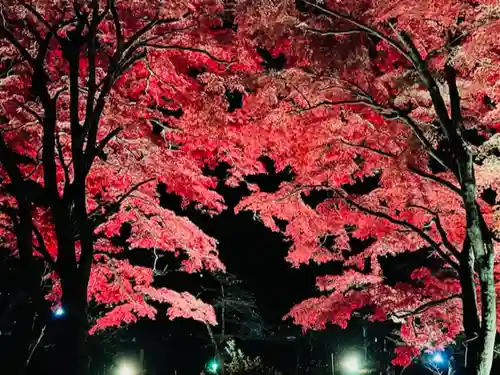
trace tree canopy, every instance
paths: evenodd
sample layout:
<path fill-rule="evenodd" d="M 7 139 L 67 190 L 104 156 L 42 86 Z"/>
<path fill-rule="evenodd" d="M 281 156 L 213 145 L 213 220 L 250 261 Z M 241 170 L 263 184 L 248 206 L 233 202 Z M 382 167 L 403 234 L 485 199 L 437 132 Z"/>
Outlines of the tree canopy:
<path fill-rule="evenodd" d="M 497 318 L 495 297 L 498 289 L 498 144 L 498 37 L 500 10 L 495 1 L 451 1 L 443 2 L 341 1 L 317 3 L 313 1 L 286 2 L 242 2 L 239 24 L 250 36 L 265 24 L 267 41 L 274 47 L 275 58 L 282 52 L 287 60 L 283 68 L 258 77 L 259 95 L 246 97 L 247 108 L 268 106 L 270 112 L 239 131 L 243 151 L 237 155 L 242 159 L 264 154 L 276 161 L 279 169 L 289 165 L 297 177 L 292 181 L 282 183 L 276 192 L 256 192 L 242 201 L 237 209 L 255 210 L 265 225 L 277 231 L 281 230 L 275 219 L 287 221 L 284 232 L 292 243 L 288 259 L 295 266 L 311 262 L 343 262 L 343 274 L 318 277 L 317 284 L 323 295 L 294 306 L 288 316 L 305 328 L 322 329 L 328 323 L 345 326 L 355 310 L 368 306 L 373 308 L 367 318 L 374 320 L 391 319 L 401 324 L 401 342 L 394 363 L 405 364 L 423 348 L 441 347 L 453 342 L 464 329 L 469 340 L 481 335 L 482 359 L 493 347 Z M 387 283 L 381 263 L 382 259 L 427 248 L 431 259 L 427 267 L 415 269 L 407 281 L 391 285 Z M 351 249 L 350 238 L 371 241 L 362 249 Z M 321 201 L 311 204 L 307 195 L 322 193 Z"/>
<path fill-rule="evenodd" d="M 500 7 L 493 0 L 399 1 L 382 0 L 296 1 L 263 0 L 211 1 L 114 1 L 4 1 L 0 7 L 1 90 L 0 105 L 0 224 L 2 240 L 24 263 L 27 292 L 36 294 L 38 282 L 31 271 L 36 256 L 52 267 L 50 300 L 65 305 L 79 330 L 85 325 L 84 313 L 89 299 L 112 308 L 91 331 L 134 321 L 138 316 L 155 317 L 151 300 L 171 303 L 170 317 L 184 316 L 215 325 L 214 309 L 190 295 L 153 287 L 153 269 L 130 265 L 115 241 L 125 223 L 130 225 L 129 247 L 159 249 L 186 255 L 181 267 L 188 272 L 225 269 L 218 257 L 215 241 L 186 219 L 159 205 L 156 188 L 158 182 L 208 214 L 217 214 L 226 207 L 214 190 L 216 180 L 202 171 L 224 161 L 231 166 L 227 185 L 247 184 L 253 193 L 239 204 L 235 211 L 252 210 L 267 227 L 284 233 L 292 243 L 287 259 L 294 267 L 307 263 L 343 262 L 343 274 L 319 276 L 317 286 L 324 294 L 293 307 L 288 316 L 305 328 L 322 329 L 329 322 L 344 327 L 357 309 L 369 307 L 368 319 L 401 322 L 401 341 L 394 364 L 406 364 L 423 348 L 447 346 L 463 331 L 470 348 L 469 362 L 477 375 L 489 375 L 497 326 L 498 252 L 499 89 Z M 414 269 L 409 279 L 391 286 L 384 276 L 383 259 L 424 249 L 432 259 L 426 267 Z M 263 155 L 275 161 L 278 170 L 289 167 L 296 176 L 273 192 L 262 192 L 244 176 L 266 170 L 256 161 Z M 350 247 L 352 237 L 366 242 L 362 250 Z M 319 193 L 323 198 L 313 204 L 308 197 Z"/>

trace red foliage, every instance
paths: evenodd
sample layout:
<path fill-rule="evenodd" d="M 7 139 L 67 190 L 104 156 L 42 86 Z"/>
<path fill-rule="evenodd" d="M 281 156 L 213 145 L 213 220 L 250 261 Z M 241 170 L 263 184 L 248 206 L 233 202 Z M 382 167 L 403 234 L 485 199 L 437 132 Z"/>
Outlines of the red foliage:
<path fill-rule="evenodd" d="M 181 268 L 187 272 L 223 270 L 214 239 L 208 236 L 186 218 L 160 206 L 156 188 L 158 182 L 166 183 L 168 191 L 181 196 L 184 206 L 193 202 L 202 210 L 215 215 L 224 208 L 222 198 L 214 191 L 215 179 L 203 175 L 202 168 L 206 163 L 213 164 L 223 147 L 214 136 L 216 130 L 239 122 L 240 114 L 226 115 L 228 104 L 224 91 L 239 89 L 246 74 L 260 69 L 260 59 L 252 45 L 228 29 L 214 30 L 213 25 L 219 24 L 223 3 L 216 0 L 84 1 L 69 2 L 61 0 L 27 2 L 14 0 L 5 0 L 0 7 L 2 22 L 0 33 L 0 136 L 5 147 L 0 152 L 0 187 L 1 191 L 0 230 L 3 245 L 17 253 L 19 237 L 14 236 L 13 217 L 19 219 L 18 203 L 24 192 L 31 201 L 34 247 L 38 256 L 43 256 L 54 268 L 50 278 L 54 286 L 48 297 L 56 304 L 63 297 L 60 272 L 85 272 L 82 226 L 74 221 L 81 213 L 85 223 L 92 227 L 91 266 L 87 290 L 88 300 L 108 307 L 109 311 L 98 320 L 90 332 L 134 321 L 139 317 L 154 318 L 156 311 L 149 302 L 156 301 L 170 303 L 169 316 L 191 318 L 212 324 L 216 323 L 213 308 L 190 295 L 153 287 L 153 269 L 133 265 L 115 256 L 124 251 L 111 242 L 125 222 L 131 225 L 130 247 L 155 249 L 187 254 Z M 85 182 L 85 209 L 76 212 L 76 185 L 82 175 Z M 24 191 L 29 184 L 37 187 L 47 200 L 38 200 Z M 7 166 L 12 160 L 23 182 L 16 181 Z M 65 246 L 62 241 L 63 226 L 74 234 Z M 83 159 L 91 167 L 86 175 L 79 170 Z M 50 114 L 56 117 L 54 128 L 50 127 Z M 55 175 L 51 177 L 51 163 L 55 163 Z M 191 74 L 196 68 L 201 72 L 197 77 Z M 57 214 L 68 219 L 57 221 Z M 7 148 L 20 156 L 6 153 Z M 182 111 L 182 116 L 175 116 L 175 111 Z M 156 125 L 162 132 L 152 131 Z"/>
<path fill-rule="evenodd" d="M 374 35 L 409 35 L 421 59 L 425 59 L 450 113 L 449 87 L 444 76 L 444 63 L 456 70 L 463 128 L 470 132 L 475 131 L 487 140 L 479 146 L 469 143 L 467 147 L 474 156 L 478 204 L 491 234 L 497 236 L 499 211 L 479 198 L 481 193 L 489 188 L 498 193 L 500 189 L 497 127 L 500 95 L 498 84 L 500 12 L 497 2 L 485 1 L 323 1 L 325 8 L 349 16 L 344 18 L 319 11 L 312 15 L 316 2 L 286 2 L 264 1 L 240 1 L 239 26 L 251 37 L 258 36 L 260 42 L 279 51 L 285 50 L 288 58 L 285 69 L 254 80 L 259 92 L 246 98 L 246 111 L 255 110 L 256 121 L 238 130 L 240 149 L 231 149 L 233 165 L 237 166 L 231 184 L 235 184 L 242 175 L 253 172 L 248 160 L 264 154 L 276 161 L 278 170 L 290 165 L 296 176 L 292 182 L 285 182 L 273 193 L 258 191 L 241 201 L 236 210 L 254 210 L 263 224 L 279 232 L 275 219 L 288 221 L 284 233 L 292 241 L 288 259 L 295 266 L 311 262 L 343 261 L 344 274 L 318 278 L 317 286 L 326 293 L 295 306 L 287 316 L 307 329 L 323 329 L 328 322 L 345 327 L 355 310 L 365 306 L 373 307 L 372 320 L 391 319 L 401 324 L 400 334 L 406 346 L 398 348 L 395 364 L 407 364 L 419 349 L 451 344 L 463 329 L 459 273 L 456 268 L 466 235 L 466 215 L 457 174 L 448 168 L 442 173 L 431 169 L 429 149 L 439 147 L 445 138 L 428 89 L 420 80 L 403 49 L 397 50 L 388 39 L 381 41 Z M 380 261 L 402 253 L 413 252 L 430 246 L 429 268 L 415 270 L 410 280 L 387 286 Z M 379 185 L 366 194 L 354 194 L 344 186 L 379 175 Z M 302 197 L 316 190 L 326 190 L 328 198 L 312 209 Z M 350 237 L 376 240 L 361 252 L 354 253 L 349 246 Z M 333 245 L 327 249 L 322 240 L 326 236 L 333 236 Z M 496 283 L 499 291 L 499 258 L 496 254 Z M 359 22 L 371 28 L 361 33 Z M 480 301 L 479 279 L 474 279 Z M 493 238 L 494 252 L 499 247 Z M 308 67 L 301 66 L 307 58 Z"/>

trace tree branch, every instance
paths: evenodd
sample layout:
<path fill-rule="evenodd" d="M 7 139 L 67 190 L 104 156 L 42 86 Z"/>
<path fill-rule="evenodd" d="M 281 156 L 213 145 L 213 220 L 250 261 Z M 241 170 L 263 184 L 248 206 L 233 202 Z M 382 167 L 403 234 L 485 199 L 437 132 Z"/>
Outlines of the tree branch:
<path fill-rule="evenodd" d="M 375 110 L 380 115 L 389 120 L 400 120 L 406 124 L 411 129 L 413 133 L 419 140 L 429 154 L 440 164 L 445 168 L 454 171 L 454 169 L 447 165 L 439 156 L 416 122 L 404 111 L 395 107 L 388 108 L 374 102 L 372 98 L 366 94 L 358 94 L 360 93 L 354 95 L 360 95 L 364 97 L 364 99 L 352 99 L 337 101 L 331 101 L 325 100 L 318 103 L 303 110 L 303 111 L 310 110 L 323 106 L 358 104 L 367 106 Z"/>
<path fill-rule="evenodd" d="M 403 32 L 397 32 L 391 24 L 390 25 L 396 33 L 399 41 L 394 40 L 380 33 L 374 29 L 357 21 L 351 17 L 332 10 L 327 9 L 315 3 L 308 0 L 301 0 L 305 3 L 312 7 L 317 9 L 330 16 L 344 20 L 362 29 L 368 33 L 383 40 L 394 48 L 404 56 L 414 66 L 418 73 L 421 80 L 424 84 L 430 94 L 435 112 L 440 122 L 442 130 L 449 142 L 453 153 L 457 158 L 458 163 L 465 162 L 468 156 L 465 140 L 449 118 L 447 108 L 436 81 L 430 72 L 427 61 L 423 59 L 415 45 L 407 33 Z M 448 167 L 457 175 L 457 169 Z"/>
<path fill-rule="evenodd" d="M 60 141 L 59 132 L 56 131 L 55 138 L 58 157 L 65 177 L 65 190 L 68 189 L 70 182 L 70 172 L 68 166 L 65 161 L 64 159 L 64 155 L 61 143 Z"/>
<path fill-rule="evenodd" d="M 193 52 L 197 52 L 205 55 L 209 57 L 213 60 L 222 64 L 227 64 L 231 62 L 218 58 L 207 51 L 203 49 L 199 48 L 182 46 L 180 45 L 165 45 L 154 43 L 146 43 L 142 46 L 149 47 L 158 49 L 171 50 L 180 50 Z"/>
<path fill-rule="evenodd" d="M 152 20 L 137 32 L 126 42 L 119 48 L 117 48 L 113 56 L 109 65 L 110 69 L 103 81 L 102 88 L 95 105 L 91 111 L 86 113 L 82 137 L 88 136 L 87 143 L 84 154 L 88 156 L 92 154 L 94 151 L 97 139 L 98 122 L 105 105 L 105 100 L 111 89 L 116 78 L 116 75 L 122 68 L 124 61 L 122 57 L 132 55 L 139 48 L 138 44 L 134 45 L 139 39 L 153 28 L 158 22 L 159 11 Z M 86 170 L 87 174 L 90 166 L 88 165 Z"/>
<path fill-rule="evenodd" d="M 14 45 L 14 47 L 18 50 L 21 55 L 30 65 L 33 69 L 37 69 L 38 68 L 37 64 L 35 60 L 27 50 L 8 29 L 4 26 L 0 24 L 0 29 L 5 36 L 8 41 Z"/>
<path fill-rule="evenodd" d="M 20 193 L 22 185 L 24 181 L 20 170 L 13 158 L 13 153 L 6 143 L 4 137 L 0 132 L 0 162 L 4 167 L 16 191 Z"/>
<path fill-rule="evenodd" d="M 58 27 L 55 27 L 46 21 L 40 13 L 34 8 L 29 4 L 28 4 L 23 1 L 22 2 L 22 6 L 25 8 L 35 16 L 35 18 L 39 20 L 49 31 L 54 36 L 58 39 L 58 41 L 62 43 L 65 40 L 59 36 L 57 34 Z"/>
<path fill-rule="evenodd" d="M 345 30 L 335 31 L 326 31 L 310 27 L 303 23 L 297 24 L 297 28 L 319 35 L 324 36 L 334 36 L 345 35 L 356 34 L 360 33 L 365 32 L 365 30 L 361 28 L 357 28 Z"/>
<path fill-rule="evenodd" d="M 386 36 L 374 29 L 362 23 L 357 21 L 351 17 L 347 15 L 328 9 L 308 0 L 301 0 L 305 3 L 314 8 L 319 10 L 324 13 L 332 17 L 344 20 L 357 27 L 363 31 L 377 37 L 390 45 L 403 55 L 414 67 L 416 63 L 411 56 L 398 41 Z"/>
<path fill-rule="evenodd" d="M 110 141 L 124 129 L 120 126 L 111 131 L 102 139 L 94 150 L 94 152 L 89 155 L 86 155 L 87 159 L 86 161 L 90 166 L 95 158 L 95 157 L 99 155 L 104 149 L 109 142 Z"/>
<path fill-rule="evenodd" d="M 461 294 L 454 294 L 447 297 L 442 298 L 437 300 L 433 300 L 423 304 L 411 311 L 400 314 L 396 312 L 389 313 L 391 314 L 398 318 L 403 318 L 414 315 L 420 314 L 431 308 L 456 298 L 461 298 Z"/>
<path fill-rule="evenodd" d="M 88 73 L 87 86 L 88 90 L 85 114 L 86 118 L 91 117 L 94 107 L 94 102 L 97 89 L 96 82 L 96 37 L 99 24 L 101 20 L 99 16 L 99 2 L 94 0 L 92 2 L 92 19 L 90 27 L 87 35 L 88 41 L 88 62 L 89 66 Z"/>
<path fill-rule="evenodd" d="M 442 226 L 439 215 L 435 212 L 428 208 L 420 205 L 411 205 L 408 207 L 413 207 L 421 209 L 429 213 L 430 214 L 434 217 L 434 221 L 436 224 L 436 226 L 441 237 L 444 245 L 457 259 L 460 259 L 460 253 L 458 250 L 448 239 L 446 232 Z"/>
<path fill-rule="evenodd" d="M 97 217 L 94 223 L 94 227 L 96 227 L 106 220 L 115 210 L 119 208 L 120 204 L 126 199 L 135 191 L 143 185 L 155 180 L 157 178 L 150 178 L 134 185 L 126 192 L 119 197 L 115 202 L 110 202 L 99 205 L 87 215 L 91 218 L 96 215 Z M 107 211 L 100 215 L 99 216 L 99 211 L 104 208 Z"/>
<path fill-rule="evenodd" d="M 442 95 L 436 81 L 430 72 L 427 61 L 422 58 L 417 48 L 409 36 L 405 33 L 398 33 L 400 38 L 409 50 L 409 54 L 416 63 L 415 67 L 422 81 L 425 85 L 431 97 L 434 109 L 441 125 L 442 130 L 449 142 L 454 155 L 458 158 L 457 162 L 463 161 L 466 156 L 467 152 L 465 141 L 459 132 L 459 129 L 455 127 L 448 114 L 448 110 Z M 459 95 L 455 98 L 453 98 L 455 105 L 459 104 Z M 454 88 L 450 87 L 450 95 Z M 458 95 L 458 91 L 452 95 Z M 459 108 L 455 108 L 455 111 L 459 110 Z"/>
<path fill-rule="evenodd" d="M 435 175 L 428 173 L 417 168 L 412 166 L 408 166 L 409 170 L 410 170 L 416 174 L 434 181 L 441 184 L 457 194 L 461 196 L 462 193 L 461 190 L 450 182 L 443 179 Z"/>
<path fill-rule="evenodd" d="M 362 212 L 366 213 L 373 216 L 385 219 L 390 222 L 394 224 L 402 226 L 411 230 L 417 234 L 429 244 L 443 259 L 447 261 L 450 266 L 454 268 L 458 272 L 460 272 L 459 264 L 455 261 L 447 254 L 441 249 L 439 244 L 435 241 L 421 229 L 414 225 L 404 220 L 397 219 L 383 212 L 373 210 L 365 207 L 342 195 L 338 190 L 334 189 L 328 189 L 334 192 L 336 196 L 350 205 L 356 208 Z"/>
<path fill-rule="evenodd" d="M 118 14 L 116 7 L 115 0 L 109 0 L 109 5 L 115 29 L 115 36 L 117 45 L 116 49 L 121 50 L 124 40 L 123 34 L 121 28 L 121 26 Z"/>
<path fill-rule="evenodd" d="M 438 183 L 448 188 L 457 194 L 461 196 L 461 190 L 450 182 L 430 173 L 425 172 L 420 169 L 413 166 L 407 165 L 408 169 L 412 172 L 420 176 L 428 179 Z M 359 144 L 350 143 L 340 138 L 340 142 L 348 146 L 355 147 L 363 148 L 378 154 L 384 156 L 395 158 L 399 157 L 399 155 L 394 154 L 381 150 L 370 147 L 363 143 Z"/>
<path fill-rule="evenodd" d="M 360 144 L 356 144 L 348 142 L 342 139 L 339 139 L 341 143 L 346 145 L 348 146 L 362 148 L 386 157 L 397 158 L 399 155 L 388 152 L 382 150 L 376 149 L 366 145 L 364 141 Z"/>
<path fill-rule="evenodd" d="M 39 244 L 39 246 L 34 246 L 36 250 L 40 252 L 45 260 L 53 270 L 57 272 L 58 270 L 57 264 L 48 251 L 45 244 L 43 237 L 41 233 L 36 226 L 36 225 L 33 224 L 32 228 L 35 235 Z"/>
<path fill-rule="evenodd" d="M 451 119 L 455 126 L 457 130 L 460 130 L 462 121 L 461 117 L 460 96 L 457 85 L 456 76 L 456 72 L 454 68 L 446 63 L 445 70 L 445 76 L 449 89 L 449 95 L 451 106 Z"/>

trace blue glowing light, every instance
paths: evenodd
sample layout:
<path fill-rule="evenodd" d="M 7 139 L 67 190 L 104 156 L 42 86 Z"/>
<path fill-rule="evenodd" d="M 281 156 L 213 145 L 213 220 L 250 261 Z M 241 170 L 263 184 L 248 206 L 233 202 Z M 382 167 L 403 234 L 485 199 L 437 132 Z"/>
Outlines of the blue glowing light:
<path fill-rule="evenodd" d="M 55 309 L 53 313 L 55 317 L 61 317 L 65 315 L 65 312 L 63 308 L 61 307 L 59 307 Z"/>
<path fill-rule="evenodd" d="M 436 364 L 443 364 L 445 361 L 444 356 L 440 353 L 436 353 L 432 356 L 431 360 Z"/>

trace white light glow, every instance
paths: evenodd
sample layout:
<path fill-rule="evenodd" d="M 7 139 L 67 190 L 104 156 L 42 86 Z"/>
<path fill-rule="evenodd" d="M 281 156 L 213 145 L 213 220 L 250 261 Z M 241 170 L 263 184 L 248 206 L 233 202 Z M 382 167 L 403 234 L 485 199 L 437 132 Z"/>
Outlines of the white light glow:
<path fill-rule="evenodd" d="M 139 372 L 137 368 L 133 363 L 127 362 L 123 362 L 118 365 L 116 372 L 116 375 L 137 375 L 140 373 Z"/>
<path fill-rule="evenodd" d="M 361 363 L 359 358 L 358 355 L 354 354 L 349 354 L 341 362 L 343 369 L 349 372 L 357 372 L 361 370 Z"/>

